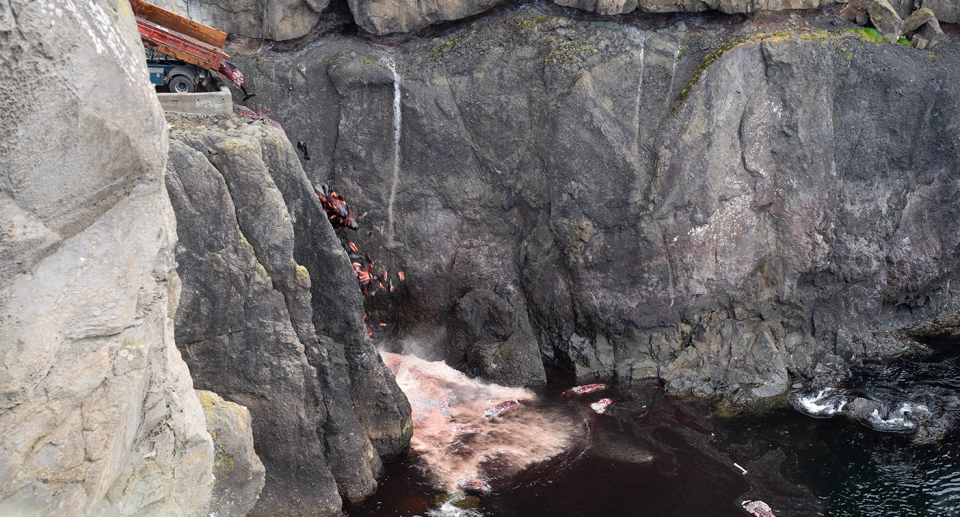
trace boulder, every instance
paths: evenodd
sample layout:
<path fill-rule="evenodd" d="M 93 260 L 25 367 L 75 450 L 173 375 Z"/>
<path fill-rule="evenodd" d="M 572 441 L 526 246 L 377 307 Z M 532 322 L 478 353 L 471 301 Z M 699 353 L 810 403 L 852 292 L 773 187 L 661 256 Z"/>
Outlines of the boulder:
<path fill-rule="evenodd" d="M 921 37 L 927 41 L 926 48 L 933 48 L 942 42 L 946 37 L 937 20 L 933 19 L 922 25 L 918 33 Z"/>
<path fill-rule="evenodd" d="M 900 17 L 899 12 L 892 6 L 888 0 L 853 0 L 851 4 L 867 11 L 870 17 L 870 21 L 882 36 L 893 42 L 898 41 L 902 31 L 903 21 Z"/>
<path fill-rule="evenodd" d="M 466 294 L 457 303 L 450 330 L 451 349 L 452 353 L 447 359 L 451 364 L 458 364 L 469 373 L 481 376 L 490 381 L 509 386 L 518 386 L 544 384 L 546 380 L 538 344 L 526 316 L 526 307 L 515 289 L 508 288 L 498 293 L 487 289 L 477 289 Z"/>
<path fill-rule="evenodd" d="M 204 413 L 206 424 L 214 443 L 214 467 L 213 472 L 216 482 L 213 488 L 210 510 L 211 517 L 244 517 L 255 505 L 263 487 L 265 478 L 265 470 L 254 449 L 250 412 L 245 407 L 225 400 L 214 393 L 207 391 L 197 391 Z"/>
<path fill-rule="evenodd" d="M 921 8 L 929 8 L 940 22 L 947 23 L 960 23 L 960 0 L 922 0 L 918 3 Z"/>
<path fill-rule="evenodd" d="M 427 3 L 410 0 L 348 0 L 349 9 L 357 24 L 364 30 L 375 35 L 381 35 L 414 31 L 436 22 L 458 20 L 479 13 L 497 5 L 508 3 L 503 0 L 443 0 Z"/>
<path fill-rule="evenodd" d="M 539 350 L 539 343 L 532 335 L 518 332 L 503 342 L 482 342 L 476 343 L 467 350 L 466 367 L 468 371 L 475 371 L 485 379 L 503 386 L 526 386 L 546 384 L 546 378 Z"/>
<path fill-rule="evenodd" d="M 372 60 L 366 55 L 360 55 L 355 52 L 343 53 L 332 61 L 329 66 L 328 73 L 339 93 L 344 96 L 351 88 L 372 85 L 392 85 L 394 81 L 394 73 L 385 63 Z"/>
<path fill-rule="evenodd" d="M 912 36 L 911 41 L 916 40 L 915 46 L 921 49 L 926 48 L 932 48 L 939 44 L 945 37 L 945 36 L 933 11 L 928 8 L 922 8 L 917 10 L 906 19 L 904 21 L 903 34 L 908 37 Z"/>
<path fill-rule="evenodd" d="M 177 308 L 180 285 L 174 265 L 175 220 L 163 184 L 168 131 L 146 70 L 142 45 L 128 4 L 102 1 L 51 3 L 3 0 L 0 6 L 0 104 L 7 115 L 0 132 L 0 406 L 0 515 L 50 516 L 206 515 L 213 485 L 213 445 L 186 366 L 174 344 L 172 318 Z"/>
<path fill-rule="evenodd" d="M 916 31 L 923 25 L 936 20 L 934 13 L 928 8 L 922 8 L 915 11 L 907 17 L 905 17 L 902 29 L 903 35 L 908 35 Z"/>
<path fill-rule="evenodd" d="M 198 0 L 151 0 L 153 4 L 231 34 L 235 34 L 252 38 L 261 38 L 271 40 L 287 40 L 297 38 L 310 32 L 317 24 L 320 18 L 320 13 L 329 5 L 329 0 L 220 0 L 213 2 Z"/>

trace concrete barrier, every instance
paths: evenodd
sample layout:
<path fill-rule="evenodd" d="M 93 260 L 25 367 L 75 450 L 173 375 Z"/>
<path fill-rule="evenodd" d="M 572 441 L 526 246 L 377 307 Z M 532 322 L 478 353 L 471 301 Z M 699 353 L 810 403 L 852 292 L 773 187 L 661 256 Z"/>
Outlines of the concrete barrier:
<path fill-rule="evenodd" d="M 229 89 L 222 86 L 220 92 L 176 93 L 156 93 L 164 112 L 206 115 L 229 115 L 233 113 L 232 98 Z"/>

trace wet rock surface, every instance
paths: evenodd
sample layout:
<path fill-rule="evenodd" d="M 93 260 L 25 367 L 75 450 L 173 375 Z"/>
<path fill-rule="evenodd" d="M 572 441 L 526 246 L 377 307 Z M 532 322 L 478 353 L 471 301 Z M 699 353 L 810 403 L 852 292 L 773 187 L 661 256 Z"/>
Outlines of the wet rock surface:
<path fill-rule="evenodd" d="M 929 442 L 941 439 L 954 429 L 960 417 L 960 400 L 956 395 L 958 358 L 952 350 L 957 341 L 942 341 L 936 350 L 923 346 L 912 356 L 889 361 L 863 363 L 852 367 L 851 375 L 835 388 L 826 388 L 814 391 L 801 391 L 790 395 L 790 403 L 803 413 L 820 418 L 843 416 L 876 430 L 908 435 L 918 442 Z"/>
<path fill-rule="evenodd" d="M 266 469 L 266 483 L 252 515 L 299 515 L 309 512 L 336 514 L 343 500 L 360 502 L 375 489 L 381 454 L 396 454 L 404 445 L 410 423 L 409 405 L 364 333 L 360 293 L 345 254 L 297 160 L 295 152 L 281 129 L 260 121 L 249 123 L 241 117 L 197 118 L 171 116 L 172 136 L 167 185 L 178 221 L 177 263 L 184 288 L 175 334 L 198 388 L 213 389 L 226 399 L 248 407 L 251 415 L 255 447 Z"/>
<path fill-rule="evenodd" d="M 49 3 L 4 0 L 0 7 L 0 105 L 6 114 L 0 133 L 0 437 L 0 515 L 33 516 L 207 515 L 212 486 L 213 447 L 187 368 L 174 344 L 172 320 L 180 286 L 172 253 L 177 229 L 162 181 L 167 149 L 166 123 L 147 76 L 140 39 L 128 4 L 100 1 Z"/>
<path fill-rule="evenodd" d="M 387 268 L 406 271 L 405 302 L 382 314 L 404 335 L 424 336 L 448 324 L 464 294 L 519 284 L 528 320 L 545 360 L 563 364 L 583 378 L 612 372 L 624 379 L 660 378 L 672 392 L 734 395 L 743 401 L 782 393 L 791 382 L 842 377 L 849 359 L 899 354 L 910 347 L 891 331 L 957 311 L 949 284 L 958 264 L 955 220 L 957 137 L 949 115 L 958 104 L 956 47 L 948 42 L 929 53 L 890 44 L 877 45 L 848 30 L 846 19 L 822 17 L 811 27 L 770 24 L 713 25 L 696 21 L 632 26 L 578 20 L 530 5 L 430 40 L 405 43 L 389 53 L 358 41 L 324 37 L 298 53 L 240 55 L 249 79 L 263 95 L 250 104 L 271 110 L 293 138 L 307 142 L 313 156 L 304 168 L 312 181 L 330 183 L 362 211 L 372 232 L 358 235 L 360 248 L 377 250 Z M 391 62 L 398 80 L 336 85 L 328 65 L 351 53 L 360 61 Z M 860 337 L 852 348 L 836 334 L 841 328 Z"/>

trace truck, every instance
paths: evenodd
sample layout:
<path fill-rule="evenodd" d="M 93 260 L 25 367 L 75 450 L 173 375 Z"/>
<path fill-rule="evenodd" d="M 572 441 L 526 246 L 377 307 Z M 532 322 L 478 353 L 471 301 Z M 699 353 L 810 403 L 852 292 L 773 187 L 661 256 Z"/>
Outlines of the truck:
<path fill-rule="evenodd" d="M 222 83 L 215 75 L 200 67 L 171 57 L 155 50 L 147 48 L 146 50 L 148 71 L 150 76 L 151 83 L 158 86 L 166 86 L 171 93 L 192 93 L 196 91 L 217 91 Z"/>
<path fill-rule="evenodd" d="M 229 56 L 222 51 L 226 40 L 226 33 L 140 0 L 130 0 L 147 57 L 152 84 L 166 85 L 171 92 L 184 93 L 196 91 L 199 85 L 210 85 L 215 83 L 214 72 L 221 74 L 246 94 L 245 99 L 251 97 L 244 88 L 244 78 L 241 72 L 228 60 Z"/>

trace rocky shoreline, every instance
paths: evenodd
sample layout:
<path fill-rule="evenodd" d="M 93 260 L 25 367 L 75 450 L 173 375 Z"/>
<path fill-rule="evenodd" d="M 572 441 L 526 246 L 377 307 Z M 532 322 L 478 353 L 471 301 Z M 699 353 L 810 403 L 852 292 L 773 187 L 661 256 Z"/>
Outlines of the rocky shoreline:
<path fill-rule="evenodd" d="M 199 21 L 221 20 L 252 40 L 232 52 L 257 96 L 245 105 L 268 118 L 163 116 L 148 82 L 131 13 L 101 2 L 55 7 L 11 0 L 0 4 L 0 30 L 12 43 L 0 49 L 0 91 L 13 120 L 0 133 L 4 171 L 0 176 L 0 329 L 3 339 L 0 513 L 121 516 L 147 513 L 244 515 L 335 514 L 374 493 L 383 460 L 400 452 L 411 438 L 410 406 L 373 346 L 414 352 L 491 381 L 519 386 L 546 382 L 545 362 L 581 378 L 663 383 L 669 393 L 718 396 L 738 404 L 834 386 L 855 366 L 912 353 L 918 340 L 957 334 L 960 189 L 960 56 L 955 40 L 933 29 L 952 14 L 950 2 L 925 3 L 935 18 L 895 5 L 887 18 L 872 5 L 832 5 L 809 12 L 752 13 L 755 3 L 672 5 L 663 10 L 721 8 L 742 14 L 616 14 L 662 9 L 651 4 L 577 4 L 581 12 L 552 3 L 444 5 L 433 11 L 387 2 L 330 6 L 313 2 L 239 15 L 205 3 Z M 368 297 L 361 295 L 347 242 L 405 281 Z M 329 183 L 363 216 L 360 231 L 333 230 L 312 186 Z M 867 399 L 849 403 L 858 419 L 882 408 Z M 324 23 L 349 27 L 352 15 L 359 33 L 314 31 Z M 108 102 L 96 93 L 104 84 L 117 92 Z"/>

